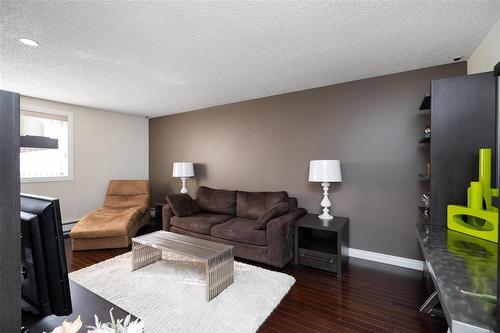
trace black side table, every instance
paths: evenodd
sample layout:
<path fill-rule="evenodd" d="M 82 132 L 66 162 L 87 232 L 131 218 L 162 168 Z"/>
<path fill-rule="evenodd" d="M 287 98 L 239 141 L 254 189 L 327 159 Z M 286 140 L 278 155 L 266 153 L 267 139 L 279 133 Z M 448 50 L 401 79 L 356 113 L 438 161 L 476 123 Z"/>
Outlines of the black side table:
<path fill-rule="evenodd" d="M 163 229 L 162 228 L 162 222 L 163 206 L 167 203 L 163 202 L 155 202 L 153 205 L 153 207 L 155 211 L 155 215 L 153 221 L 153 223 L 155 227 L 159 227 L 159 230 Z"/>
<path fill-rule="evenodd" d="M 331 220 L 326 221 L 318 218 L 318 215 L 308 214 L 296 221 L 295 226 L 294 257 L 294 263 L 312 267 L 336 273 L 340 277 L 348 261 L 349 233 L 349 218 L 345 217 L 335 217 Z"/>

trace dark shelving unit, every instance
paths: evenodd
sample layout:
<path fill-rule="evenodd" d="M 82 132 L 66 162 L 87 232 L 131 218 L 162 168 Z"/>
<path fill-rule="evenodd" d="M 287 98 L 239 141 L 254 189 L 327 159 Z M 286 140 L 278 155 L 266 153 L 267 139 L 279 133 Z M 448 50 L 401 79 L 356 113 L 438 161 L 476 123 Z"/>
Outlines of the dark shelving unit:
<path fill-rule="evenodd" d="M 419 206 L 418 209 L 419 211 L 426 220 L 430 220 L 430 207 L 423 206 Z"/>
<path fill-rule="evenodd" d="M 425 173 L 419 174 L 417 180 L 422 193 L 429 194 L 429 208 L 426 215 L 431 217 L 426 223 L 441 225 L 447 225 L 447 205 L 452 204 L 467 204 L 467 191 L 470 181 L 477 179 L 478 170 L 477 165 L 479 148 L 491 147 L 494 155 L 496 150 L 495 127 L 495 93 L 496 83 L 492 72 L 441 79 L 432 81 L 430 87 L 430 93 L 424 96 L 419 107 L 420 120 L 426 128 L 432 128 L 431 133 L 425 133 L 419 142 L 422 152 L 429 153 L 428 157 L 429 165 Z M 423 213 L 425 208 L 423 201 L 418 203 L 419 209 Z M 496 182 L 496 174 L 491 181 Z M 493 161 L 492 170 L 497 162 Z"/>
<path fill-rule="evenodd" d="M 20 300 L 21 290 L 21 223 L 19 223 L 20 205 L 19 153 L 20 95 L 16 93 L 0 90 L 0 179 L 0 251 L 2 258 L 0 280 L 0 332 L 20 332 L 21 322 L 21 304 Z"/>
<path fill-rule="evenodd" d="M 418 180 L 423 193 L 430 193 L 430 180 L 431 180 L 429 163 L 427 173 L 422 173 L 418 174 Z M 419 108 L 421 114 L 426 116 L 430 118 L 431 115 L 431 94 L 426 94 L 423 98 Z M 420 202 L 418 209 L 425 221 L 425 223 L 430 223 L 430 208 L 425 206 Z M 422 144 L 427 147 L 430 147 L 431 138 L 429 133 L 425 133 L 423 138 L 419 140 L 419 144 Z M 426 119 L 425 128 L 431 128 L 430 119 Z M 430 162 L 430 152 L 427 160 Z"/>
<path fill-rule="evenodd" d="M 419 110 L 424 111 L 430 111 L 431 105 L 431 96 L 429 95 L 425 95 L 425 97 L 423 99 L 419 108 Z"/>
<path fill-rule="evenodd" d="M 28 135 L 24 136 L 20 136 L 20 146 L 26 148 L 52 149 L 58 149 L 58 139 L 55 139 L 47 137 L 39 136 L 33 136 Z"/>
<path fill-rule="evenodd" d="M 421 181 L 430 181 L 430 177 L 431 178 L 429 174 L 418 174 L 418 179 Z"/>
<path fill-rule="evenodd" d="M 471 182 L 478 178 L 478 160 L 480 148 L 492 148 L 492 156 L 496 155 L 496 113 L 495 109 L 496 91 L 496 81 L 491 72 L 447 78 L 431 81 L 431 112 L 432 138 L 430 145 L 431 174 L 430 189 L 431 224 L 447 225 L 447 208 L 449 204 L 467 205 L 467 189 Z M 492 160 L 491 170 L 496 170 L 496 160 Z M 496 175 L 492 175 L 492 184 L 496 183 Z"/>

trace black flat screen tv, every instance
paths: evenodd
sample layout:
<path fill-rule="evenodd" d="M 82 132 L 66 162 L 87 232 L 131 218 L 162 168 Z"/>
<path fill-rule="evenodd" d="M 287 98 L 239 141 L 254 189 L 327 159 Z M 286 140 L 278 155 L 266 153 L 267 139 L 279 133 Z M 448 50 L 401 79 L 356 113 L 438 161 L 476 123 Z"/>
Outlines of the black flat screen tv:
<path fill-rule="evenodd" d="M 58 199 L 25 194 L 21 194 L 20 208 L 21 232 L 21 297 L 23 301 L 23 309 L 45 316 L 53 314 L 60 316 L 72 314 L 72 309 L 62 227 L 60 208 Z"/>

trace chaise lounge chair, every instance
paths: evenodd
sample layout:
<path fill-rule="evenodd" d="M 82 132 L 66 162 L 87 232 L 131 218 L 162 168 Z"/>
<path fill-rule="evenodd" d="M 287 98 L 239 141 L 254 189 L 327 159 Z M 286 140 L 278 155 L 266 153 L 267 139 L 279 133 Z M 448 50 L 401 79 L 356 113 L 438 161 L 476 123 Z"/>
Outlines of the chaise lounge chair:
<path fill-rule="evenodd" d="M 72 250 L 83 250 L 113 248 L 127 248 L 131 243 L 131 239 L 141 227 L 148 224 L 150 220 L 149 208 L 150 196 L 150 183 L 146 180 L 111 180 L 108 187 L 103 208 L 96 209 L 85 216 L 72 228 L 70 235 L 72 242 Z"/>

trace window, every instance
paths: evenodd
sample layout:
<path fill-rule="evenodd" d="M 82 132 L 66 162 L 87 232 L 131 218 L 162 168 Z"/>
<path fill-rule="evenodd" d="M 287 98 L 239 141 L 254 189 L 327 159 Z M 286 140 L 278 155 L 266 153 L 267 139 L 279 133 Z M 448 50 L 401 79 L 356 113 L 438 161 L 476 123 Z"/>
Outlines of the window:
<path fill-rule="evenodd" d="M 73 117 L 71 113 L 67 113 L 51 111 L 38 111 L 22 109 L 21 112 L 21 119 L 20 128 L 21 136 L 31 136 L 46 137 L 58 140 L 58 149 L 34 148 L 30 148 L 22 147 L 20 151 L 20 175 L 22 183 L 37 182 L 60 181 L 67 181 L 73 179 L 72 143 L 73 125 Z"/>

